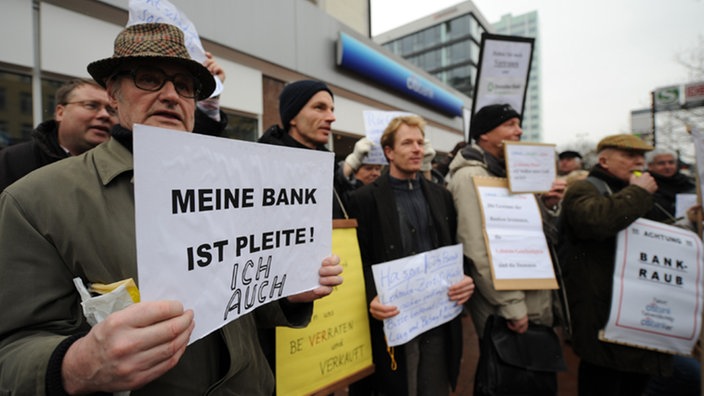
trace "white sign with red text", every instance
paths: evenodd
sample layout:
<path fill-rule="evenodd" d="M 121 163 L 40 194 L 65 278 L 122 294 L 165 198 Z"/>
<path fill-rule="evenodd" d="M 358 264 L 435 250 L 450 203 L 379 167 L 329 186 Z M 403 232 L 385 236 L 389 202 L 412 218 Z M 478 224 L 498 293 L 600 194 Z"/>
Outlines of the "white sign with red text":
<path fill-rule="evenodd" d="M 701 331 L 703 275 L 702 243 L 694 232 L 644 219 L 639 219 L 618 234 L 613 281 L 613 289 L 610 316 L 602 336 L 603 340 L 684 355 L 691 354 Z"/>

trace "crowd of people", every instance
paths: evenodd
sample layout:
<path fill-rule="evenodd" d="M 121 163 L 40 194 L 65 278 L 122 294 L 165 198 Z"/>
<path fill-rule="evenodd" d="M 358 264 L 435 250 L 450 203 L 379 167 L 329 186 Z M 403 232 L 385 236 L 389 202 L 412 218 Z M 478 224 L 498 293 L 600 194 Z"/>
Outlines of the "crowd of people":
<path fill-rule="evenodd" d="M 110 283 L 137 276 L 133 183 L 132 131 L 135 123 L 217 136 L 228 123 L 214 96 L 214 74 L 224 81 L 224 73 L 209 54 L 204 65 L 190 59 L 181 30 L 169 24 L 153 23 L 128 26 L 116 37 L 113 55 L 86 66 L 94 80 L 73 80 L 58 90 L 54 119 L 37 125 L 31 141 L 0 150 L 0 303 L 5 308 L 0 326 L 0 392 L 22 395 L 98 394 L 131 390 L 133 395 L 274 394 L 274 326 L 303 327 L 311 320 L 313 301 L 328 296 L 342 281 L 340 258 L 332 254 L 319 264 L 318 288 L 269 303 L 189 345 L 189 338 L 194 326 L 194 313 L 177 301 L 140 302 L 110 315 L 92 327 L 82 313 L 74 278 L 90 283 Z M 371 269 L 373 265 L 462 243 L 464 278 L 446 287 L 448 300 L 465 308 L 481 341 L 488 319 L 499 316 L 513 334 L 525 334 L 533 324 L 554 327 L 567 320 L 561 312 L 568 308 L 571 319 L 570 346 L 579 357 L 579 395 L 699 394 L 698 360 L 604 341 L 598 335 L 609 315 L 617 234 L 641 217 L 675 225 L 675 195 L 696 191 L 692 179 L 678 171 L 676 153 L 653 147 L 631 134 L 604 137 L 596 147 L 598 163 L 587 170 L 578 151 L 564 151 L 557 156 L 558 176 L 549 191 L 536 195 L 548 242 L 558 250 L 568 307 L 550 290 L 497 290 L 492 281 L 490 248 L 482 228 L 482 209 L 474 177 L 507 177 L 504 141 L 521 141 L 521 115 L 508 104 L 492 104 L 479 109 L 470 123 L 470 142 L 460 142 L 444 164 L 433 163 L 435 152 L 425 132 L 425 119 L 415 115 L 398 116 L 388 124 L 378 143 L 361 137 L 345 160 L 334 165 L 332 218 L 356 218 L 370 324 L 374 373 L 349 386 L 351 395 L 450 395 L 461 377 L 475 374 L 461 371 L 463 324 L 460 316 L 423 333 L 399 347 L 388 348 L 384 334 L 383 321 L 399 314 L 399 308 L 380 302 Z M 333 91 L 323 81 L 301 80 L 287 84 L 279 96 L 280 125 L 269 126 L 258 142 L 307 150 L 325 150 L 335 122 Z M 386 165 L 368 155 L 376 143 L 383 151 Z M 551 373 L 551 394 L 557 394 L 557 374 Z"/>

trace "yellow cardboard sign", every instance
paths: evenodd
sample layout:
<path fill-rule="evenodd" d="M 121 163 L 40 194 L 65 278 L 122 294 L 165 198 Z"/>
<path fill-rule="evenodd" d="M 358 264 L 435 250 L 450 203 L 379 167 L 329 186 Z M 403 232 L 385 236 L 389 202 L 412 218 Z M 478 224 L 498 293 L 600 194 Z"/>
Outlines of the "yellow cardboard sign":
<path fill-rule="evenodd" d="M 319 300 L 315 301 L 312 322 L 305 329 L 276 328 L 276 386 L 278 395 L 302 395 L 330 393 L 337 389 L 341 389 L 353 382 L 373 372 L 371 345 L 362 264 L 356 233 L 356 222 L 347 221 L 343 228 L 334 227 L 332 238 L 332 251 L 340 257 L 343 268 L 344 281 L 331 295 Z"/>

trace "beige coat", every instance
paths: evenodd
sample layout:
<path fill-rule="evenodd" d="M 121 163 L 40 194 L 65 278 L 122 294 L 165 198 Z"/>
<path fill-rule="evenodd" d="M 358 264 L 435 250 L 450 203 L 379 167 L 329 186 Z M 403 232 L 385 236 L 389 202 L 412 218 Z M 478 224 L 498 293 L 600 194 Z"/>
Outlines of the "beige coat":
<path fill-rule="evenodd" d="M 477 332 L 481 337 L 487 317 L 493 313 L 508 319 L 519 319 L 527 315 L 532 322 L 548 325 L 553 325 L 552 294 L 551 290 L 538 290 L 526 291 L 522 290 L 502 291 L 495 291 L 492 280 L 489 258 L 483 232 L 482 215 L 479 201 L 472 178 L 476 176 L 495 176 L 489 170 L 485 161 L 477 159 L 467 159 L 459 152 L 450 165 L 451 178 L 448 187 L 452 194 L 458 214 L 458 223 L 457 238 L 463 245 L 464 255 L 472 260 L 469 270 L 476 286 L 476 292 L 469 301 L 468 306 Z M 477 145 L 471 146 L 483 155 L 484 153 Z"/>

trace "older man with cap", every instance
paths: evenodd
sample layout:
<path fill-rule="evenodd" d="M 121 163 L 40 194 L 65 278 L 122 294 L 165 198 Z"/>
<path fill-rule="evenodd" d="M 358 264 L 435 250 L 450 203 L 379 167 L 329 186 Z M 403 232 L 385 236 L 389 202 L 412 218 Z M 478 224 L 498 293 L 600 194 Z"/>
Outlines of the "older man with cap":
<path fill-rule="evenodd" d="M 610 310 L 617 234 L 639 218 L 644 216 L 651 210 L 653 203 L 653 194 L 657 189 L 656 182 L 650 174 L 642 172 L 645 166 L 644 153 L 654 149 L 637 137 L 629 134 L 607 136 L 597 144 L 598 162 L 591 170 L 588 178 L 577 182 L 570 187 L 565 195 L 562 205 L 561 221 L 562 233 L 559 251 L 560 262 L 564 269 L 565 284 L 572 321 L 572 347 L 580 358 L 578 385 L 580 395 L 641 395 L 649 376 L 667 373 L 671 370 L 671 356 L 657 352 L 601 341 L 598 335 L 607 323 Z"/>
<path fill-rule="evenodd" d="M 312 311 L 312 300 L 330 293 L 341 281 L 339 259 L 333 256 L 326 258 L 319 272 L 321 287 L 265 306 L 251 314 L 245 315 L 190 345 L 188 341 L 194 326 L 194 313 L 177 301 L 139 302 L 117 312 L 91 327 L 83 316 L 74 277 L 87 285 L 98 283 L 106 284 L 137 277 L 133 184 L 132 129 L 137 123 L 187 132 L 193 129 L 196 100 L 208 97 L 213 90 L 213 79 L 206 68 L 189 57 L 181 30 L 171 25 L 154 23 L 129 26 L 116 37 L 113 57 L 90 63 L 88 70 L 95 80 L 107 88 L 111 106 L 117 110 L 119 122 L 112 130 L 114 138 L 81 155 L 41 168 L 7 188 L 0 197 L 0 303 L 3 307 L 3 319 L 0 323 L 0 393 L 24 395 L 83 394 L 132 390 L 132 395 L 271 394 L 275 383 L 258 344 L 255 317 L 279 324 L 306 325 Z"/>
<path fill-rule="evenodd" d="M 481 108 L 473 117 L 470 128 L 470 136 L 475 142 L 464 147 L 450 164 L 450 179 L 448 187 L 452 194 L 458 214 L 457 238 L 463 245 L 463 251 L 469 265 L 469 275 L 475 280 L 476 292 L 467 304 L 479 337 L 483 336 L 486 321 L 492 314 L 505 318 L 510 329 L 519 334 L 527 331 L 530 322 L 549 326 L 553 325 L 552 295 L 550 290 L 495 290 L 492 280 L 490 259 L 482 227 L 482 211 L 473 179 L 476 176 L 505 178 L 507 174 L 503 149 L 504 141 L 519 141 L 523 132 L 520 126 L 521 116 L 508 104 L 496 104 Z M 553 186 L 550 196 L 546 196 L 540 201 L 553 206 L 552 198 L 560 198 L 564 184 L 558 183 Z M 556 377 L 552 377 L 552 383 L 556 391 Z"/>
<path fill-rule="evenodd" d="M 582 169 L 582 156 L 579 152 L 571 150 L 567 150 L 559 153 L 558 156 L 558 167 L 557 172 L 559 176 L 565 176 L 573 171 Z"/>

